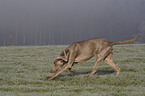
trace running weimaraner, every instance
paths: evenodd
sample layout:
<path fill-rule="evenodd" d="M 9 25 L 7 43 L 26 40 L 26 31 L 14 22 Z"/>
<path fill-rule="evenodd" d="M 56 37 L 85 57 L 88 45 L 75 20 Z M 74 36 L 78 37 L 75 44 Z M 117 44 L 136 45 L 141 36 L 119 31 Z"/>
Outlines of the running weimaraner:
<path fill-rule="evenodd" d="M 56 77 L 66 70 L 67 69 L 71 70 L 70 71 L 75 73 L 76 71 L 72 69 L 72 66 L 77 63 L 80 62 L 85 61 L 89 59 L 95 55 L 96 53 L 97 55 L 96 61 L 91 73 L 87 76 L 89 77 L 95 73 L 100 62 L 103 60 L 108 64 L 113 67 L 116 71 L 116 76 L 118 76 L 120 71 L 120 68 L 115 65 L 112 60 L 113 51 L 113 47 L 112 46 L 117 44 L 121 44 L 133 42 L 137 40 L 140 36 L 138 36 L 132 40 L 130 40 L 119 42 L 110 42 L 104 39 L 100 38 L 96 38 L 83 41 L 77 42 L 74 43 L 69 46 L 63 51 L 61 53 L 59 58 L 58 56 L 54 62 L 53 69 L 52 67 L 51 72 L 55 73 L 54 75 L 50 77 L 46 77 L 47 80 L 50 80 Z"/>

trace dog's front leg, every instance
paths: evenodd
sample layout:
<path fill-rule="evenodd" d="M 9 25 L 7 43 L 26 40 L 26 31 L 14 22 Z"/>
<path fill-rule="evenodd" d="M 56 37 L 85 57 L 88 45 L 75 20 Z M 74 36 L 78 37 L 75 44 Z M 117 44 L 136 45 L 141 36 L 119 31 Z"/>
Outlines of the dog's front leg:
<path fill-rule="evenodd" d="M 68 68 L 68 64 L 66 64 L 61 70 L 52 76 L 48 77 L 45 78 L 48 80 L 50 80 L 56 77 L 66 70 Z"/>

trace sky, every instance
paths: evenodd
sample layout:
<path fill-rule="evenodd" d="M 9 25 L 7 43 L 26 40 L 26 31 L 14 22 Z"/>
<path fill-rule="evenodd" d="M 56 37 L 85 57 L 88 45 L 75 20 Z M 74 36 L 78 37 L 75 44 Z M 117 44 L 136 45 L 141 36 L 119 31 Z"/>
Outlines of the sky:
<path fill-rule="evenodd" d="M 28 45 L 30 44 L 34 45 L 41 44 L 69 44 L 73 42 L 87 39 L 92 38 L 105 38 L 111 41 L 118 41 L 122 40 L 131 39 L 136 36 L 143 33 L 140 27 L 145 25 L 143 23 L 145 20 L 145 0 L 0 0 L 0 37 L 1 37 L 0 41 L 0 45 L 8 44 L 15 41 L 19 46 L 24 44 Z"/>

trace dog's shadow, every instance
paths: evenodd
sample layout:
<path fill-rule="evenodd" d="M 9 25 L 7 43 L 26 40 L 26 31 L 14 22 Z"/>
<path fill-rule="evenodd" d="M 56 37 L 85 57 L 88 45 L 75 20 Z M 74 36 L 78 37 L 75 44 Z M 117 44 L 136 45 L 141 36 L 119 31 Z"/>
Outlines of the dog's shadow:
<path fill-rule="evenodd" d="M 67 77 L 65 76 L 72 77 L 83 75 L 87 75 L 85 76 L 90 75 L 88 74 L 92 72 L 90 71 L 86 72 L 81 72 L 71 73 L 63 75 L 61 75 L 55 78 L 63 77 Z M 116 72 L 113 70 L 98 70 L 93 74 L 103 75 L 114 74 Z"/>

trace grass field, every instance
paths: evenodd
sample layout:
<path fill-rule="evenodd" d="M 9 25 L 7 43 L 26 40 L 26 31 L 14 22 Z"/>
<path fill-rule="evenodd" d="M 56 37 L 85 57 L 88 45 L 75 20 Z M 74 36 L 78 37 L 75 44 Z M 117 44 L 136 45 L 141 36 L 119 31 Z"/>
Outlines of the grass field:
<path fill-rule="evenodd" d="M 145 96 L 145 45 L 121 45 L 119 46 L 114 46 L 114 53 L 113 60 L 116 65 L 121 69 L 121 71 L 118 77 L 115 77 L 115 72 L 113 68 L 103 62 L 101 62 L 97 71 L 91 78 L 86 78 L 86 77 L 92 69 L 95 61 L 95 57 L 86 62 L 79 63 L 73 67 L 77 72 L 73 74 L 68 71 L 66 71 L 60 75 L 57 79 L 49 81 L 45 80 L 45 77 L 53 75 L 53 73 L 50 73 L 50 68 L 51 70 L 53 64 L 53 60 L 58 56 L 62 50 L 66 48 L 66 46 L 38 46 L 20 47 L 22 46 L 16 47 L 0 47 L 0 96 Z"/>

